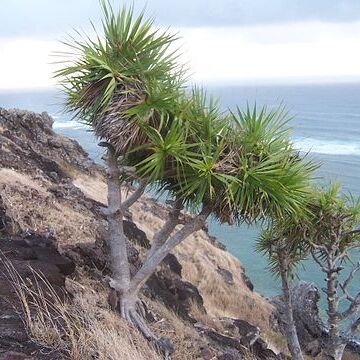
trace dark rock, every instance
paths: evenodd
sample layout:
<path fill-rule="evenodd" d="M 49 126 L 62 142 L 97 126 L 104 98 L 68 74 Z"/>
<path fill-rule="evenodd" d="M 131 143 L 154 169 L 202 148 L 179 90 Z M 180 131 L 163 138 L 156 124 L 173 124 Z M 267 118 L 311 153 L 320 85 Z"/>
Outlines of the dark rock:
<path fill-rule="evenodd" d="M 239 332 L 241 339 L 241 343 L 247 347 L 249 347 L 253 345 L 260 337 L 260 329 L 257 327 L 244 320 L 239 319 L 235 319 L 234 318 L 233 323 L 235 325 Z"/>
<path fill-rule="evenodd" d="M 170 253 L 164 259 L 162 263 L 163 265 L 167 265 L 172 272 L 180 276 L 181 278 L 182 272 L 182 267 L 175 255 L 174 255 Z"/>
<path fill-rule="evenodd" d="M 64 297 L 65 276 L 70 274 L 74 271 L 75 267 L 74 263 L 70 260 L 62 255 L 57 251 L 52 239 L 36 232 L 30 232 L 25 234 L 11 235 L 5 234 L 0 239 L 0 252 L 6 255 L 6 259 L 3 255 L 0 264 L 0 353 L 4 359 L 31 359 L 30 353 L 36 359 L 61 359 L 55 353 L 48 357 L 40 353 L 42 348 L 28 340 L 28 336 L 21 318 L 18 314 L 18 310 L 21 309 L 21 304 L 12 285 L 8 278 L 8 272 L 6 267 L 6 263 L 11 264 L 16 272 L 21 278 L 26 280 L 31 287 L 35 286 L 35 291 L 37 286 L 41 288 L 44 296 L 50 296 L 47 292 L 47 285 L 40 280 L 37 285 L 36 279 L 39 274 L 46 279 L 59 297 Z M 21 351 L 20 355 L 15 352 Z M 28 357 L 20 357 L 24 355 Z"/>
<path fill-rule="evenodd" d="M 242 279 L 247 287 L 248 287 L 248 289 L 252 291 L 254 290 L 254 286 L 250 279 L 246 274 L 245 270 L 243 267 L 241 275 Z"/>
<path fill-rule="evenodd" d="M 215 358 L 215 354 L 214 350 L 208 347 L 201 349 L 200 355 L 202 360 L 211 360 Z"/>
<path fill-rule="evenodd" d="M 258 339 L 252 346 L 251 348 L 252 352 L 258 360 L 278 360 L 278 356 L 272 350 L 268 348 L 267 344 L 264 340 L 260 339 Z"/>
<path fill-rule="evenodd" d="M 230 271 L 225 269 L 218 266 L 217 271 L 222 277 L 226 283 L 226 284 L 230 285 L 230 286 L 234 284 L 233 275 Z"/>
<path fill-rule="evenodd" d="M 238 339 L 232 338 L 232 337 L 220 334 L 212 330 L 208 330 L 206 334 L 209 338 L 218 344 L 219 344 L 223 347 L 228 347 L 233 348 L 238 350 L 242 350 L 244 349 L 242 345 Z"/>
<path fill-rule="evenodd" d="M 50 146 L 57 149 L 61 148 L 62 144 L 61 146 L 61 143 L 54 139 L 50 138 L 47 142 L 48 146 Z"/>
<path fill-rule="evenodd" d="M 124 220 L 124 232 L 129 241 L 142 247 L 148 249 L 150 248 L 150 243 L 145 233 L 136 226 L 133 222 L 126 220 Z"/>
<path fill-rule="evenodd" d="M 3 149 L 0 159 L 0 165 L 3 167 L 11 168 L 27 172 L 34 175 L 40 168 L 48 177 L 51 172 L 57 173 L 59 180 L 68 177 L 62 166 L 64 162 L 76 166 L 79 170 L 89 174 L 93 173 L 94 171 L 103 172 L 101 168 L 88 158 L 87 154 L 76 141 L 57 134 L 52 129 L 53 119 L 45 112 L 41 114 L 23 110 L 15 109 L 7 109 L 0 108 L 0 126 L 2 130 L 0 137 L 1 148 Z"/>
<path fill-rule="evenodd" d="M 315 357 L 320 354 L 322 350 L 322 346 L 321 342 L 317 339 L 306 344 L 304 348 L 306 354 L 311 355 L 309 356 Z"/>
<path fill-rule="evenodd" d="M 197 288 L 192 284 L 183 280 L 176 274 L 172 272 L 169 268 L 164 268 L 162 265 L 161 269 L 151 276 L 147 282 L 147 289 L 145 292 L 148 296 L 158 299 L 184 319 L 193 322 L 195 321 L 189 314 L 192 304 L 196 304 L 204 313 L 205 311 L 203 304 L 203 300 Z"/>
<path fill-rule="evenodd" d="M 222 243 L 215 237 L 213 236 L 209 236 L 209 242 L 216 247 L 222 250 L 226 251 L 226 246 Z"/>
<path fill-rule="evenodd" d="M 225 352 L 217 357 L 218 360 L 240 360 L 244 359 L 244 358 L 239 351 L 232 349 L 226 349 Z"/>
<path fill-rule="evenodd" d="M 0 360 L 35 360 L 32 356 L 26 355 L 27 354 L 17 352 L 9 351 L 10 352 L 6 352 L 1 358 L 0 356 Z"/>
<path fill-rule="evenodd" d="M 325 346 L 328 340 L 328 335 L 326 327 L 320 318 L 318 304 L 320 297 L 319 291 L 314 284 L 302 281 L 292 289 L 293 297 L 294 318 L 301 347 L 305 353 L 312 356 L 317 356 Z M 275 309 L 274 317 L 276 322 L 275 326 L 278 326 L 281 331 L 285 334 L 284 324 L 285 320 L 284 315 L 284 305 L 281 296 L 279 296 L 272 299 L 272 303 L 275 305 Z M 360 357 L 360 348 L 357 341 L 354 339 L 347 339 L 346 351 L 356 354 Z"/>
<path fill-rule="evenodd" d="M 59 180 L 59 176 L 57 172 L 53 171 L 52 170 L 49 174 L 49 177 L 56 182 L 60 181 Z"/>
<path fill-rule="evenodd" d="M 320 296 L 318 290 L 312 283 L 301 282 L 292 290 L 293 296 L 294 319 L 296 325 L 300 343 L 305 352 L 308 344 L 316 340 L 318 340 L 320 344 L 324 342 L 327 336 L 324 325 L 319 315 L 318 304 L 317 306 Z M 276 310 L 274 314 L 281 332 L 285 335 L 285 324 L 284 305 L 282 301 L 282 296 L 277 297 L 272 299 L 272 303 L 275 305 Z M 310 355 L 314 349 L 308 349 Z"/>
<path fill-rule="evenodd" d="M 3 234 L 8 233 L 12 233 L 18 230 L 19 226 L 15 223 L 11 217 L 7 215 L 7 208 L 6 208 L 2 198 L 0 194 L 0 235 Z"/>

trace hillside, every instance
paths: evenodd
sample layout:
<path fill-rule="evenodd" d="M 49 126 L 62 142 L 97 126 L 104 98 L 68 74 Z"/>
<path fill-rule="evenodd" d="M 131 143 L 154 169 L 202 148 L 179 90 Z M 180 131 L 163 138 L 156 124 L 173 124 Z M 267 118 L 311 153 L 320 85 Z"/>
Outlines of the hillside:
<path fill-rule="evenodd" d="M 108 300 L 106 249 L 106 223 L 100 208 L 106 205 L 106 187 L 103 168 L 93 162 L 76 141 L 57 134 L 52 130 L 53 120 L 45 113 L 40 114 L 19 110 L 0 110 L 0 248 L 3 259 L 0 292 L 0 354 L 5 359 L 13 359 L 12 352 L 22 353 L 25 358 L 117 359 L 122 351 L 120 359 L 159 359 L 159 355 L 142 338 L 134 329 L 129 329 L 111 309 Z M 284 359 L 285 342 L 280 333 L 274 330 L 273 306 L 252 289 L 252 285 L 239 261 L 230 254 L 204 228 L 180 245 L 172 255 L 167 257 L 155 275 L 150 278 L 142 295 L 147 320 L 154 332 L 171 338 L 176 348 L 173 359 Z M 59 304 L 64 301 L 81 319 L 86 312 L 86 326 L 76 330 L 72 337 L 55 334 L 49 321 L 40 321 L 39 307 L 30 305 L 31 319 L 24 323 L 23 305 L 6 277 L 8 261 L 12 262 L 15 276 L 33 280 L 27 286 L 34 291 L 36 275 L 29 267 L 44 275 L 58 296 Z M 124 226 L 129 242 L 132 266 L 138 267 L 145 249 L 166 217 L 168 207 L 145 195 L 130 209 Z M 66 319 L 74 319 L 73 312 Z M 131 193 L 130 187 L 124 195 Z"/>

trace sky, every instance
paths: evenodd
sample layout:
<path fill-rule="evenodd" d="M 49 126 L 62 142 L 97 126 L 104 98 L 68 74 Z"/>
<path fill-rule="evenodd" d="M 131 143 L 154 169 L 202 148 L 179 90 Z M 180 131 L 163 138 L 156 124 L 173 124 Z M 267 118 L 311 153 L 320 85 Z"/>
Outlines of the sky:
<path fill-rule="evenodd" d="M 286 82 L 331 82 L 360 81 L 360 0 L 169 0 L 133 0 L 135 8 L 139 10 L 146 6 L 146 13 L 155 18 L 155 23 L 161 27 L 168 27 L 181 36 L 178 44 L 182 46 L 183 58 L 189 65 L 193 80 L 202 83 L 227 83 L 250 84 Z M 60 40 L 64 40 L 67 34 L 74 34 L 74 28 L 86 32 L 90 31 L 90 19 L 99 27 L 101 14 L 98 0 L 0 0 L 0 90 L 15 89 L 44 88 L 55 85 L 51 75 L 55 69 L 53 52 L 63 49 Z M 123 0 L 112 0 L 115 7 L 124 4 Z"/>

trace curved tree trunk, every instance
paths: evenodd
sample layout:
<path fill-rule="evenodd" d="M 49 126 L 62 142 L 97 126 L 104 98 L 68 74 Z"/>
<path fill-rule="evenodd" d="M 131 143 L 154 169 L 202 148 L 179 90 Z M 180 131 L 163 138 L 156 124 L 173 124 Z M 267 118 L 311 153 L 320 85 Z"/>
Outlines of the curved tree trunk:
<path fill-rule="evenodd" d="M 176 226 L 179 222 L 179 217 L 182 207 L 182 202 L 177 200 L 168 220 L 155 236 L 153 241 L 153 245 L 149 251 L 148 255 L 142 266 L 131 280 L 130 270 L 127 252 L 127 241 L 123 227 L 123 218 L 125 210 L 135 202 L 145 188 L 145 184 L 140 184 L 140 188 L 133 194 L 132 198 L 122 201 L 120 178 L 121 174 L 119 169 L 115 152 L 110 145 L 106 145 L 108 148 L 106 160 L 108 168 L 107 178 L 108 192 L 108 207 L 106 213 L 108 224 L 111 269 L 112 275 L 110 282 L 110 286 L 113 290 L 109 297 L 109 300 L 113 309 L 120 308 L 120 316 L 135 325 L 143 334 L 147 339 L 153 342 L 163 353 L 168 360 L 173 348 L 169 340 L 165 338 L 159 338 L 153 334 L 137 311 L 138 299 L 138 293 L 149 277 L 153 274 L 157 267 L 171 250 L 180 243 L 192 233 L 199 230 L 203 227 L 210 212 L 205 206 L 201 213 L 187 222 L 182 228 L 170 236 Z"/>
<path fill-rule="evenodd" d="M 285 307 L 285 328 L 288 347 L 291 354 L 293 360 L 303 360 L 303 358 L 299 341 L 293 316 L 293 310 L 291 294 L 288 282 L 287 273 L 287 269 L 286 260 L 284 254 L 280 251 L 278 252 L 279 260 L 279 267 L 281 278 L 282 286 L 282 290 Z"/>

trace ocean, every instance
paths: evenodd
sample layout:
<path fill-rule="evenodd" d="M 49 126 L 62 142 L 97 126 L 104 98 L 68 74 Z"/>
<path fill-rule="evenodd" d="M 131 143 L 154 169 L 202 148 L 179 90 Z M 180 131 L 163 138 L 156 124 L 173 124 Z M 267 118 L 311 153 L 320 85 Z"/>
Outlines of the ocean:
<path fill-rule="evenodd" d="M 221 105 L 224 109 L 228 108 L 235 109 L 236 105 L 243 107 L 248 103 L 260 106 L 266 104 L 270 109 L 284 104 L 294 118 L 291 123 L 293 130 L 292 136 L 297 148 L 305 152 L 311 151 L 310 156 L 314 161 L 321 163 L 321 167 L 316 174 L 318 181 L 326 185 L 330 180 L 341 181 L 343 192 L 351 191 L 353 195 L 360 196 L 360 84 L 321 84 L 315 85 L 239 86 L 208 86 L 208 93 L 220 97 Z M 275 296 L 280 292 L 279 282 L 271 275 L 267 269 L 266 259 L 254 251 L 254 243 L 259 233 L 259 229 L 255 226 L 249 227 L 245 226 L 239 227 L 223 225 L 211 221 L 209 225 L 210 233 L 216 236 L 227 246 L 228 250 L 240 260 L 254 285 L 256 291 L 267 297 Z M 96 161 L 100 161 L 101 153 L 93 136 L 84 126 L 72 121 L 69 115 L 64 115 L 62 111 L 61 98 L 55 91 L 33 91 L 29 92 L 6 92 L 0 93 L 0 107 L 11 108 L 20 108 L 40 112 L 46 111 L 52 115 L 55 121 L 54 126 L 55 131 L 76 139 Z M 299 278 L 316 283 L 320 288 L 324 286 L 323 275 L 312 261 L 307 261 L 298 271 Z M 359 278 L 353 285 L 353 291 L 359 290 Z M 322 309 L 324 309 L 324 299 L 322 299 Z"/>

